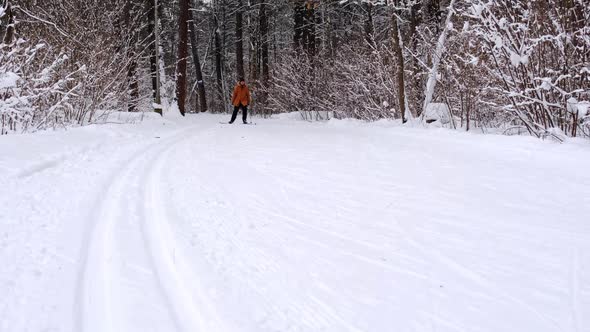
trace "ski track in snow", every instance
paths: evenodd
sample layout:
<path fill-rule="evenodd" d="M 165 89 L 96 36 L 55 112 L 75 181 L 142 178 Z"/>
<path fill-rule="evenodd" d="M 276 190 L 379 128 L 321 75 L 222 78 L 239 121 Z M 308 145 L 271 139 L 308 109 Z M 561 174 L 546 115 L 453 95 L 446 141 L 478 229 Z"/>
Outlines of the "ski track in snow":
<path fill-rule="evenodd" d="M 320 124 L 289 120 L 259 120 L 259 126 L 220 125 L 221 116 L 202 115 L 171 122 L 136 125 L 146 131 L 138 136 L 117 133 L 120 128 L 93 128 L 88 135 L 97 139 L 104 130 L 110 137 L 106 142 L 90 140 L 88 147 L 31 158 L 22 150 L 14 160 L 26 160 L 24 170 L 16 170 L 8 159 L 0 163 L 11 177 L 0 180 L 6 191 L 0 202 L 8 205 L 8 193 L 19 199 L 15 209 L 0 210 L 0 249 L 0 266 L 9 272 L 0 274 L 0 331 L 117 332 L 121 331 L 372 332 L 390 331 L 541 332 L 590 332 L 590 227 L 587 223 L 590 177 L 577 162 L 590 160 L 590 149 L 570 143 L 561 145 L 519 138 L 479 136 L 336 121 Z M 59 187 L 60 183 L 80 183 L 80 187 Z M 79 193 L 79 197 L 61 197 L 61 193 Z M 73 137 L 85 137 L 82 130 Z"/>
<path fill-rule="evenodd" d="M 126 162 L 126 166 L 111 178 L 109 187 L 103 193 L 103 200 L 98 210 L 82 266 L 84 270 L 80 270 L 76 320 L 77 329 L 81 331 L 115 331 L 126 325 L 124 317 L 116 317 L 126 312 L 131 312 L 136 309 L 120 307 L 122 298 L 116 298 L 124 293 L 115 289 L 123 276 L 117 268 L 126 263 L 120 254 L 115 253 L 116 248 L 125 247 L 116 243 L 116 228 L 124 224 L 124 219 L 131 219 L 125 210 L 125 194 L 128 188 L 139 188 L 139 201 L 130 204 L 144 202 L 138 207 L 141 218 L 137 225 L 142 236 L 140 246 L 148 255 L 151 269 L 146 272 L 157 279 L 155 283 L 161 296 L 160 302 L 165 303 L 177 331 L 212 331 L 211 327 L 206 324 L 201 313 L 206 307 L 206 301 L 197 302 L 187 287 L 189 282 L 186 278 L 191 276 L 179 251 L 174 246 L 174 240 L 171 236 L 167 220 L 160 207 L 162 201 L 158 193 L 159 173 L 166 156 L 166 151 L 175 148 L 178 143 L 202 134 L 188 133 L 196 128 L 190 128 L 177 133 L 173 137 L 141 150 Z"/>

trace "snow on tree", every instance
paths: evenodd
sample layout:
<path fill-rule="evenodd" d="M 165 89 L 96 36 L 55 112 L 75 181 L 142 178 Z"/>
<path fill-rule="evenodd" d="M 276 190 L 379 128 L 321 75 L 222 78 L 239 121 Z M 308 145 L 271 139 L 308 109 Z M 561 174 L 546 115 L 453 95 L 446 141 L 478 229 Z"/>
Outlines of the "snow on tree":
<path fill-rule="evenodd" d="M 444 125 L 453 128 L 533 135 L 537 137 L 590 136 L 588 115 L 568 110 L 568 99 L 584 106 L 590 99 L 590 8 L 583 1 L 437 0 L 280 0 L 271 2 L 256 0 L 182 0 L 182 8 L 172 1 L 159 1 L 156 9 L 153 1 L 125 0 L 82 2 L 75 0 L 47 0 L 41 5 L 35 0 L 21 0 L 17 7 L 5 0 L 0 7 L 0 37 L 6 46 L 21 38 L 33 45 L 44 43 L 47 56 L 38 59 L 37 68 L 45 68 L 62 55 L 67 56 L 58 70 L 62 78 L 76 72 L 67 83 L 66 91 L 81 83 L 77 91 L 67 97 L 76 112 L 82 112 L 79 123 L 94 121 L 104 112 L 149 110 L 161 86 L 156 77 L 162 77 L 162 98 L 178 101 L 182 112 L 204 111 L 223 112 L 228 111 L 230 91 L 237 77 L 243 76 L 252 88 L 254 113 L 269 115 L 274 112 L 298 111 L 306 120 L 323 120 L 331 117 L 376 120 L 385 118 L 406 120 L 425 113 L 431 103 L 446 105 L 453 120 Z M 76 8 L 65 13 L 59 8 Z"/>

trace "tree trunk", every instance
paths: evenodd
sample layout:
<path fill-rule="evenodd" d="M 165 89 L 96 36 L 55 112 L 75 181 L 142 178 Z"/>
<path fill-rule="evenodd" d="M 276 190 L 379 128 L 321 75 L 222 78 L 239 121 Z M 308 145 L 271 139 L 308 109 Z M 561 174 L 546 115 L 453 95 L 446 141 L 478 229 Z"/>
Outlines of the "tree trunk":
<path fill-rule="evenodd" d="M 396 60 L 396 68 L 397 92 L 400 111 L 403 123 L 407 123 L 406 112 L 407 107 L 406 102 L 405 82 L 404 63 L 404 59 L 403 55 L 402 44 L 398 22 L 397 13 L 394 12 L 392 16 L 392 40 L 393 50 Z"/>
<path fill-rule="evenodd" d="M 471 90 L 467 90 L 465 97 L 466 103 L 466 131 L 470 131 L 472 126 L 471 122 L 472 122 L 474 108 L 474 104 L 473 99 L 475 96 Z"/>
<path fill-rule="evenodd" d="M 262 107 L 267 104 L 268 96 L 269 70 L 269 25 L 267 9 L 267 5 L 263 0 L 259 6 L 259 35 L 261 68 L 262 72 L 259 92 L 257 96 L 260 101 L 256 104 Z M 267 117 L 263 107 L 262 114 Z"/>
<path fill-rule="evenodd" d="M 6 16 L 7 17 L 6 22 L 7 22 L 6 27 L 4 38 L 3 37 L 4 44 L 10 45 L 13 42 L 15 33 L 15 23 L 13 14 L 10 2 L 9 1 L 6 5 L 5 17 Z"/>
<path fill-rule="evenodd" d="M 155 35 L 156 30 L 155 23 L 155 18 L 154 1 L 150 0 L 146 0 L 146 10 L 148 21 L 146 37 L 144 39 L 148 45 L 146 48 L 149 50 L 150 74 L 152 82 L 152 91 L 154 99 L 156 98 L 157 82 L 157 72 L 159 69 L 157 66 L 156 49 L 157 45 L 155 41 L 156 40 Z"/>
<path fill-rule="evenodd" d="M 135 58 L 129 60 L 128 69 L 128 73 L 129 95 L 130 99 L 128 105 L 128 112 L 133 112 L 137 111 L 137 104 L 139 100 L 139 88 L 138 81 L 136 76 L 137 66 L 137 62 Z M 130 57 L 135 57 L 135 55 L 131 53 Z"/>
<path fill-rule="evenodd" d="M 219 11 L 215 10 L 214 17 L 214 28 L 215 56 L 215 60 L 216 82 L 219 102 L 220 102 L 219 106 L 224 105 L 223 81 L 222 72 L 222 44 L 221 40 L 219 23 L 217 15 Z"/>
<path fill-rule="evenodd" d="M 126 0 L 125 7 L 123 13 L 123 30 L 125 34 L 124 38 L 128 39 L 126 54 L 127 62 L 128 98 L 129 96 L 127 107 L 129 112 L 135 112 L 137 109 L 137 105 L 139 98 L 139 86 L 136 74 L 138 64 L 137 63 L 137 59 L 135 47 L 136 35 L 136 30 L 132 23 L 131 18 L 132 15 L 135 11 L 135 4 L 130 0 Z"/>
<path fill-rule="evenodd" d="M 243 5 L 242 0 L 237 0 L 236 17 L 235 28 L 236 40 L 235 45 L 236 43 L 236 67 L 237 79 L 245 79 L 244 65 L 243 44 Z"/>
<path fill-rule="evenodd" d="M 367 2 L 363 5 L 367 15 L 364 28 L 365 32 L 365 38 L 368 44 L 372 47 L 374 47 L 374 41 L 373 37 L 374 33 L 373 12 L 373 6 L 371 3 Z"/>
<path fill-rule="evenodd" d="M 249 5 L 248 28 L 250 40 L 249 49 L 249 78 L 251 86 L 256 86 L 258 79 L 259 66 L 258 65 L 259 50 L 260 46 L 258 33 L 260 32 L 255 29 L 256 25 L 251 21 L 253 21 L 252 17 L 254 12 L 253 8 L 257 5 L 258 0 L 250 0 Z"/>
<path fill-rule="evenodd" d="M 267 8 L 266 3 L 260 3 L 260 24 L 261 46 L 262 70 L 263 87 L 266 87 L 269 79 L 269 26 L 268 21 Z"/>
<path fill-rule="evenodd" d="M 434 55 L 432 61 L 432 67 L 430 71 L 424 94 L 425 96 L 424 103 L 422 109 L 422 114 L 425 114 L 426 110 L 428 106 L 431 102 L 433 98 L 436 85 L 437 82 L 438 70 L 445 47 L 446 39 L 448 32 L 453 13 L 454 13 L 453 8 L 455 0 L 451 0 L 451 1 L 448 7 L 448 13 L 447 17 L 445 21 L 445 25 L 438 39 Z"/>
<path fill-rule="evenodd" d="M 196 21 L 197 17 L 195 12 L 193 12 L 192 17 L 192 21 L 190 34 L 191 42 L 191 47 L 197 82 L 198 108 L 198 112 L 206 112 L 207 110 L 206 92 L 203 77 L 198 51 L 198 39 L 196 27 Z"/>
<path fill-rule="evenodd" d="M 179 14 L 178 45 L 176 79 L 176 95 L 180 113 L 184 116 L 186 111 L 187 72 L 188 42 L 188 30 L 189 12 L 190 8 L 189 4 L 189 0 L 179 0 Z"/>
<path fill-rule="evenodd" d="M 295 48 L 298 53 L 301 52 L 302 47 L 303 43 L 304 25 L 304 20 L 305 12 L 303 2 L 295 0 L 294 11 L 294 42 Z"/>
<path fill-rule="evenodd" d="M 304 15 L 303 34 L 303 38 L 304 48 L 307 54 L 311 57 L 315 56 L 316 52 L 315 31 L 316 22 L 315 11 L 315 4 L 313 1 L 307 0 L 305 4 Z"/>
<path fill-rule="evenodd" d="M 420 59 L 418 54 L 421 53 L 418 46 L 420 37 L 417 30 L 422 23 L 422 16 L 420 13 L 422 5 L 418 2 L 413 2 L 413 4 L 408 4 L 409 8 L 408 17 L 408 26 L 407 33 L 403 36 L 401 36 L 402 49 L 406 48 L 410 49 L 412 54 L 417 55 L 409 57 L 407 65 L 404 66 L 407 71 L 412 73 L 412 79 L 407 85 L 409 86 L 405 89 L 407 97 L 409 95 L 412 97 L 406 98 L 406 104 L 408 108 L 417 109 L 420 113 L 422 109 L 423 93 L 423 70 L 422 63 L 424 62 L 428 64 L 430 61 L 430 57 L 424 61 Z M 432 0 L 424 0 L 426 3 Z"/>

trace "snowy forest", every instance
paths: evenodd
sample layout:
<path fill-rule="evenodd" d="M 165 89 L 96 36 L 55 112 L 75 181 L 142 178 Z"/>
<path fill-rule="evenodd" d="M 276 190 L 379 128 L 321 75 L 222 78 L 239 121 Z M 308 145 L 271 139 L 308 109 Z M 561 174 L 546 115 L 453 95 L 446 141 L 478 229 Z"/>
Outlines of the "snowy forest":
<path fill-rule="evenodd" d="M 351 118 L 371 121 L 385 119 L 411 120 L 466 131 L 498 132 L 509 135 L 530 135 L 541 138 L 590 137 L 590 5 L 584 0 L 288 0 L 43 0 L 2 0 L 0 10 L 0 113 L 2 134 L 100 122 L 111 111 L 159 111 L 164 101 L 178 105 L 179 113 L 212 112 L 229 112 L 231 90 L 238 78 L 245 78 L 253 92 L 255 114 L 266 117 L 274 113 L 299 112 L 306 121 Z"/>
<path fill-rule="evenodd" d="M 0 332 L 590 332 L 590 0 L 0 0 Z"/>

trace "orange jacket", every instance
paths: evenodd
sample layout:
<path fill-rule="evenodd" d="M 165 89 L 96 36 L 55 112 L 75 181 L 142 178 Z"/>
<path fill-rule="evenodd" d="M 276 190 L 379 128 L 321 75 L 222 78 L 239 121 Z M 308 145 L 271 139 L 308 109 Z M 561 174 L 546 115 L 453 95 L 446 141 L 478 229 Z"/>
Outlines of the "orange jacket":
<path fill-rule="evenodd" d="M 250 102 L 251 98 L 251 96 L 248 88 L 246 85 L 242 86 L 238 84 L 234 89 L 232 97 L 232 104 L 236 107 L 241 105 L 244 106 L 248 106 Z"/>

